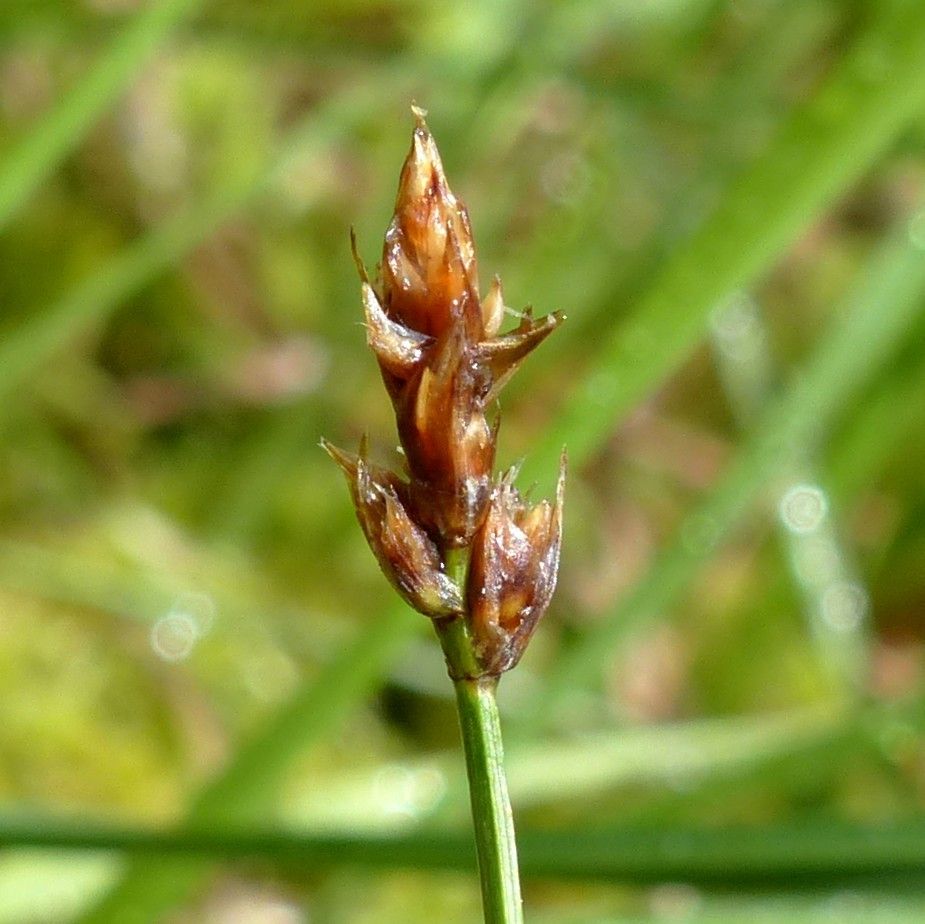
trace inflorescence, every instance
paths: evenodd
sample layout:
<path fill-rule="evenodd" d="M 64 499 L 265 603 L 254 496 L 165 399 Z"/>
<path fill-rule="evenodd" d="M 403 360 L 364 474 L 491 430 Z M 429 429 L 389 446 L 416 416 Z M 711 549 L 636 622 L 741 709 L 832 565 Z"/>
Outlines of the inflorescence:
<path fill-rule="evenodd" d="M 565 459 L 561 460 L 555 503 L 528 504 L 514 485 L 516 468 L 493 479 L 499 416 L 490 417 L 497 395 L 525 357 L 564 320 L 559 312 L 535 320 L 528 309 L 514 330 L 500 334 L 505 311 L 500 280 L 495 276 L 484 299 L 479 294 L 475 250 L 467 211 L 447 184 L 438 150 L 420 109 L 412 107 L 416 120 L 411 149 L 402 168 L 394 215 L 387 231 L 376 285 L 371 282 L 353 243 L 353 251 L 361 279 L 368 345 L 375 353 L 395 414 L 406 465 L 405 477 L 369 462 L 365 437 L 357 455 L 321 443 L 345 473 L 361 527 L 383 571 L 410 606 L 438 621 L 463 619 L 472 642 L 476 676 L 496 676 L 516 665 L 553 594 L 558 572 Z M 461 587 L 448 565 L 461 558 L 468 563 Z"/>

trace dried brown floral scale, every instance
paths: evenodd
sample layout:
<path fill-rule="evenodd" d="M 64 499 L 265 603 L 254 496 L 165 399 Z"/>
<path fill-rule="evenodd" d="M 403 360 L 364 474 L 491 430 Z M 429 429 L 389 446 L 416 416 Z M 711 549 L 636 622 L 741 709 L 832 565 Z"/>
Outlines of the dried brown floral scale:
<path fill-rule="evenodd" d="M 499 392 L 523 359 L 564 320 L 558 312 L 536 320 L 527 312 L 513 332 L 499 334 L 505 314 L 501 281 L 495 276 L 484 299 L 479 297 L 477 265 L 468 213 L 447 184 L 438 150 L 420 109 L 413 109 L 416 120 L 410 151 L 402 169 L 394 215 L 386 233 L 378 287 L 372 284 L 353 244 L 354 255 L 361 278 L 368 344 L 375 354 L 393 407 L 407 467 L 406 478 L 368 462 L 365 439 L 357 456 L 323 442 L 324 447 L 345 473 L 362 529 L 385 574 L 409 604 L 444 626 L 460 620 L 475 654 L 464 665 L 448 655 L 448 666 L 453 677 L 496 676 L 517 664 L 554 591 L 558 569 L 565 462 L 563 454 L 555 503 L 528 505 L 514 486 L 514 470 L 493 481 L 498 421 L 488 419 Z M 460 586 L 448 564 L 464 561 L 465 586 Z"/>

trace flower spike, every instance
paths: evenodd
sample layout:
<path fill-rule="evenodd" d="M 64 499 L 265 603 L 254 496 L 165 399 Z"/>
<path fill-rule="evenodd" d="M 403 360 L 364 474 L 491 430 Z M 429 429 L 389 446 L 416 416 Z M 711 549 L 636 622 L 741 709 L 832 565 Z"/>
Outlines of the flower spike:
<path fill-rule="evenodd" d="M 500 279 L 495 275 L 483 300 L 479 294 L 475 248 L 466 206 L 450 190 L 437 147 L 420 108 L 412 107 L 415 119 L 411 145 L 401 172 L 393 217 L 385 234 L 378 286 L 370 280 L 351 231 L 351 248 L 360 278 L 367 342 L 374 353 L 395 412 L 398 433 L 406 462 L 406 478 L 368 463 L 365 439 L 356 455 L 322 444 L 345 473 L 362 529 L 385 574 L 411 606 L 441 622 L 464 619 L 475 649 L 466 670 L 480 676 L 496 675 L 515 666 L 552 596 L 558 567 L 565 463 L 563 458 L 555 503 L 529 504 L 514 486 L 514 469 L 494 483 L 492 478 L 498 431 L 494 400 L 522 362 L 565 318 L 557 312 L 535 320 L 529 310 L 511 332 L 500 333 L 506 312 Z M 460 586 L 459 558 L 470 561 L 466 586 Z"/>

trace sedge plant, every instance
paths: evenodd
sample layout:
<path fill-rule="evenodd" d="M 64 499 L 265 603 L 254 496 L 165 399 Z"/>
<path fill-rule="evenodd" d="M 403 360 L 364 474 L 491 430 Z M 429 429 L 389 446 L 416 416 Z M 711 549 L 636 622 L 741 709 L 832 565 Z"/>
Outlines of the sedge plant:
<path fill-rule="evenodd" d="M 558 312 L 536 320 L 527 310 L 512 331 L 500 333 L 506 312 L 500 280 L 495 276 L 484 298 L 480 297 L 475 250 L 467 211 L 448 186 L 437 147 L 420 109 L 414 107 L 415 124 L 410 151 L 401 172 L 394 216 L 387 230 L 377 279 L 372 283 L 353 243 L 353 252 L 360 276 L 368 346 L 374 351 L 395 414 L 406 470 L 400 474 L 370 462 L 365 437 L 356 455 L 322 442 L 346 476 L 361 527 L 381 567 L 399 594 L 434 623 L 455 691 L 467 768 L 485 920 L 493 924 L 523 921 L 514 830 L 504 771 L 501 733 L 495 695 L 499 677 L 517 664 L 553 593 L 558 573 L 565 465 L 563 452 L 555 501 L 529 504 L 515 486 L 516 467 L 496 477 L 494 467 L 498 427 L 496 396 L 525 357 L 564 320 Z"/>

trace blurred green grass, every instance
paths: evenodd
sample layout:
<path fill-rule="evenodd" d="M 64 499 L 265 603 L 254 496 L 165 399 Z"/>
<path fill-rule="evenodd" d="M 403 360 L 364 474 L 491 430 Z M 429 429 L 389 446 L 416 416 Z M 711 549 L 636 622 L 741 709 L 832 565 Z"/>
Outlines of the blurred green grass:
<path fill-rule="evenodd" d="M 466 874 L 424 872 L 429 843 L 415 826 L 458 829 L 464 820 L 452 708 L 425 620 L 396 608 L 356 528 L 337 474 L 314 446 L 321 434 L 348 443 L 366 429 L 385 458 L 396 437 L 364 338 L 346 228 L 355 224 L 364 256 L 374 263 L 407 141 L 411 98 L 427 106 L 454 190 L 470 205 L 484 275 L 500 271 L 509 303 L 567 311 L 570 323 L 531 360 L 503 403 L 502 460 L 525 459 L 523 480 L 547 486 L 561 445 L 572 455 L 563 574 L 558 597 L 524 664 L 502 685 L 514 791 L 526 840 L 560 829 L 582 844 L 587 865 L 606 862 L 593 830 L 636 823 L 676 832 L 749 824 L 771 870 L 775 831 L 824 821 L 913 826 L 922 811 L 925 358 L 925 10 L 910 0 L 871 5 L 779 0 L 454 4 L 270 2 L 40 3 L 0 10 L 0 529 L 0 783 L 9 812 L 143 826 L 184 823 L 213 837 L 216 851 L 135 856 L 126 867 L 97 854 L 10 852 L 0 860 L 0 921 L 163 921 L 178 907 L 190 919 L 340 921 L 472 920 L 478 893 Z M 744 886 L 718 904 L 693 866 L 660 865 L 655 852 L 649 882 L 697 882 L 676 894 L 606 874 L 593 888 L 572 886 L 551 859 L 526 880 L 528 915 L 538 920 L 831 920 L 831 908 L 776 879 L 759 901 Z M 353 869 L 340 872 L 331 846 L 317 865 L 229 859 L 220 848 L 224 826 L 246 823 L 359 836 Z M 891 904 L 877 890 L 891 880 L 887 860 L 842 911 L 846 920 L 917 919 L 915 889 Z M 357 870 L 383 856 L 372 836 L 405 831 L 405 872 Z M 841 843 L 827 852 L 831 900 L 856 849 Z M 54 825 L 36 821 L 24 842 L 61 848 Z M 911 853 L 896 839 L 894 873 Z"/>

